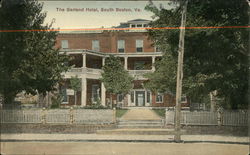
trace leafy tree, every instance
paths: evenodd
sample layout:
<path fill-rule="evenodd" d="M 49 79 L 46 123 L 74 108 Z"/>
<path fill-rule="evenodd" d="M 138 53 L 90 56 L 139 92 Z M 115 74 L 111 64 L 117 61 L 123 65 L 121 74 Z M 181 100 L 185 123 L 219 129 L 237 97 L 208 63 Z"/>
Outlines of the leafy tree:
<path fill-rule="evenodd" d="M 103 71 L 101 81 L 103 82 L 106 89 L 110 94 L 110 100 L 112 103 L 112 97 L 113 95 L 122 94 L 126 94 L 132 89 L 133 85 L 133 77 L 131 77 L 127 71 L 126 71 L 121 63 L 119 58 L 111 55 L 105 59 L 105 64 L 103 67 Z"/>
<path fill-rule="evenodd" d="M 224 99 L 224 104 L 226 107 L 234 109 L 247 107 L 248 71 L 248 60 L 249 56 L 248 49 L 248 30 L 245 28 L 218 28 L 204 29 L 186 29 L 185 42 L 184 72 L 183 87 L 185 93 L 192 97 L 193 101 L 198 100 L 209 93 L 216 90 L 218 92 L 218 96 Z M 240 1 L 230 0 L 226 1 L 222 0 L 210 0 L 204 1 L 194 0 L 190 0 L 188 4 L 187 19 L 187 27 L 226 26 L 248 26 L 248 4 L 245 0 Z M 179 30 L 166 30 L 162 29 L 160 30 L 149 30 L 149 35 L 155 42 L 156 46 L 159 46 L 167 55 L 171 55 L 173 59 L 177 60 L 179 35 Z M 181 15 L 180 14 L 181 8 L 177 6 L 171 10 L 167 10 L 163 8 L 158 9 L 157 7 L 151 4 L 146 7 L 147 10 L 154 12 L 154 21 L 150 23 L 152 27 L 179 27 Z M 162 88 L 169 89 L 169 86 L 175 84 L 171 81 L 166 81 L 163 75 L 156 83 L 155 76 L 151 75 L 152 77 L 151 81 L 155 88 Z M 166 74 L 170 75 L 173 69 L 169 68 L 177 68 L 174 64 L 170 66 L 162 65 L 157 71 L 164 70 Z M 163 64 L 167 62 L 159 62 Z"/>
<path fill-rule="evenodd" d="M 47 91 L 51 91 L 54 90 L 56 84 L 61 78 L 61 72 L 67 69 L 62 63 L 66 60 L 66 56 L 59 55 L 59 51 L 54 48 L 57 32 L 55 31 L 51 31 L 53 22 L 50 24 L 44 24 L 44 20 L 46 16 L 46 13 L 42 13 L 42 9 L 43 5 L 36 0 L 22 0 L 18 1 L 12 0 L 4 0 L 0 9 L 0 29 L 6 32 L 0 32 L 0 69 L 1 73 L 0 78 L 0 92 L 4 97 L 4 104 L 12 103 L 16 94 L 24 90 L 28 93 L 35 94 L 40 93 L 45 95 Z M 17 30 L 28 30 L 26 31 L 19 31 Z M 17 31 L 11 31 L 16 29 Z"/>
<path fill-rule="evenodd" d="M 80 91 L 81 89 L 81 81 L 76 75 L 75 77 L 71 77 L 70 82 L 70 87 L 74 90 L 75 102 L 75 106 L 77 103 L 77 91 Z"/>

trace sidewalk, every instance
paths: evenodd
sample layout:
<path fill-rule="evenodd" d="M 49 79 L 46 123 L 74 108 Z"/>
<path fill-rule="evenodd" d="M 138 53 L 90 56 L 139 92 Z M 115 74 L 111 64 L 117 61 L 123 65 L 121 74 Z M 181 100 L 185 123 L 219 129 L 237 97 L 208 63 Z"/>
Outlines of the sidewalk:
<path fill-rule="evenodd" d="M 76 141 L 83 142 L 89 142 L 87 141 L 94 142 L 109 142 L 107 141 L 114 142 L 170 142 L 168 143 L 173 142 L 174 135 L 109 135 L 87 134 L 1 134 L 1 141 L 4 142 L 26 141 L 45 141 L 54 142 L 52 141 L 59 142 L 71 141 L 78 142 Z M 242 144 L 249 144 L 249 137 L 235 137 L 231 136 L 209 135 L 182 135 L 181 139 L 182 139 L 184 143 L 206 142 L 217 143 Z"/>

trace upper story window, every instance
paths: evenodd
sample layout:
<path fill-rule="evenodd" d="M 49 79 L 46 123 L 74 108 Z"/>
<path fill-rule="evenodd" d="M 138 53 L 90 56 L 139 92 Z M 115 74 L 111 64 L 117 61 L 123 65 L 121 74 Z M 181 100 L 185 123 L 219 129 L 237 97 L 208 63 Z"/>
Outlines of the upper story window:
<path fill-rule="evenodd" d="M 100 47 L 99 40 L 92 40 L 92 50 L 96 51 L 100 51 Z"/>
<path fill-rule="evenodd" d="M 124 97 L 123 94 L 118 94 L 117 97 L 117 102 L 122 102 Z"/>
<path fill-rule="evenodd" d="M 118 48 L 118 52 L 120 53 L 124 53 L 125 51 L 125 41 L 123 40 L 118 40 L 118 44 L 117 42 L 118 46 L 117 44 Z"/>
<path fill-rule="evenodd" d="M 137 24 L 137 27 L 142 27 L 142 24 Z"/>
<path fill-rule="evenodd" d="M 68 40 L 61 40 L 61 48 L 64 49 L 68 49 L 69 48 L 68 45 Z"/>
<path fill-rule="evenodd" d="M 136 40 L 136 52 L 143 52 L 143 40 Z"/>
<path fill-rule="evenodd" d="M 163 103 L 163 94 L 159 93 L 157 93 L 156 99 L 156 103 Z"/>
<path fill-rule="evenodd" d="M 156 45 L 155 48 L 155 52 L 161 52 L 161 51 L 160 47 Z"/>
<path fill-rule="evenodd" d="M 181 99 L 181 103 L 187 103 L 187 97 L 186 96 L 182 96 Z"/>

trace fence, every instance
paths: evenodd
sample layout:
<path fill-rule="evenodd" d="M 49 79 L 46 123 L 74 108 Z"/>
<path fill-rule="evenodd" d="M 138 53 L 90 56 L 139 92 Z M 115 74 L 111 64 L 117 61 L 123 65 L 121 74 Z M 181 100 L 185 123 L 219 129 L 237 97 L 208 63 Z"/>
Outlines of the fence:
<path fill-rule="evenodd" d="M 184 111 L 186 112 L 181 112 L 181 124 L 186 125 L 216 125 L 235 126 L 247 126 L 248 124 L 248 115 L 247 111 L 234 111 L 214 112 L 194 112 Z M 174 120 L 175 118 L 174 113 L 175 115 L 174 111 L 166 111 L 166 124 L 174 124 Z"/>
<path fill-rule="evenodd" d="M 60 124 L 108 124 L 113 123 L 114 119 L 113 112 L 113 110 L 107 109 L 100 109 L 96 110 L 88 109 L 56 109 L 51 110 L 53 109 L 46 110 L 48 109 L 24 109 L 22 110 L 1 110 L 0 113 L 0 119 L 1 123 L 40 123 L 47 124 L 51 123 Z"/>

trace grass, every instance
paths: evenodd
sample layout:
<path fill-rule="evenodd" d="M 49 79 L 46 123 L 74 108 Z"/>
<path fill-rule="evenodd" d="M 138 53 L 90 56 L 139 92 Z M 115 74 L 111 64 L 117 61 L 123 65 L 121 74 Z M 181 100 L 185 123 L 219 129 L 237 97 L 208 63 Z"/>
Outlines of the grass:
<path fill-rule="evenodd" d="M 161 117 L 165 118 L 165 109 L 152 109 L 155 113 Z"/>
<path fill-rule="evenodd" d="M 120 118 L 121 117 L 129 110 L 127 109 L 116 109 L 116 117 Z"/>

